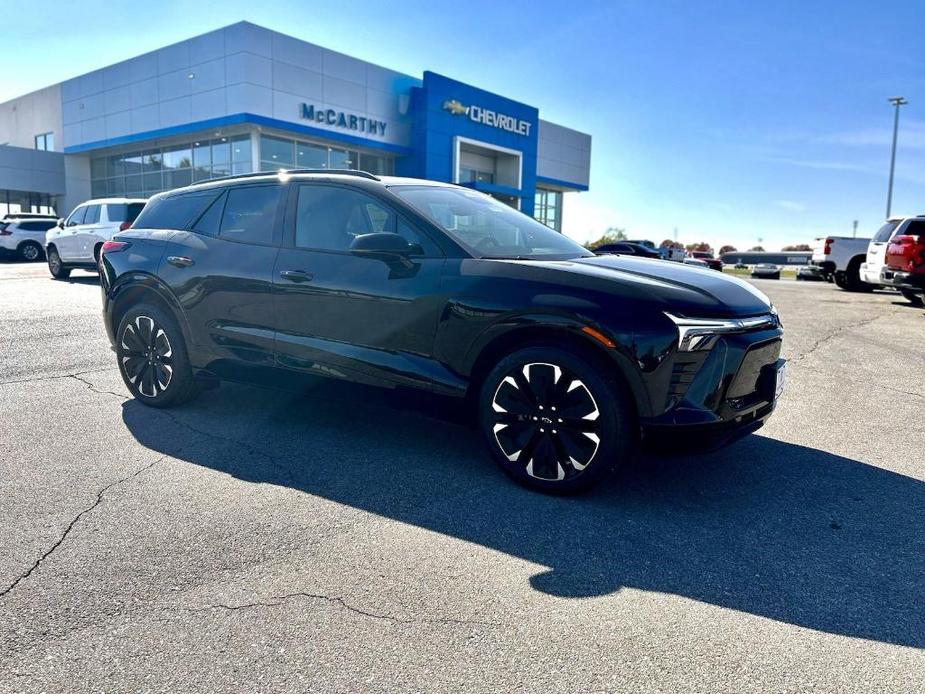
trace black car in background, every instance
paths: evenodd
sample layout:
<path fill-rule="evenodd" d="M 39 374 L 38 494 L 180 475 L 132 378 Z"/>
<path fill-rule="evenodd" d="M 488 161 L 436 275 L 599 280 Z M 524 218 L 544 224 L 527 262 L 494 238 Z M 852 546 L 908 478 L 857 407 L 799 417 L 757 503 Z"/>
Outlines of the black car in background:
<path fill-rule="evenodd" d="M 601 245 L 594 249 L 594 253 L 598 255 L 612 254 L 627 255 L 655 259 L 661 259 L 661 254 L 656 250 L 640 244 L 625 242 L 616 242 Z"/>
<path fill-rule="evenodd" d="M 105 245 L 101 260 L 105 323 L 124 382 L 137 400 L 157 408 L 181 403 L 217 377 L 266 383 L 318 375 L 390 387 L 409 387 L 470 400 L 491 455 L 511 477 L 544 490 L 571 491 L 588 486 L 627 459 L 641 435 L 664 430 L 707 433 L 721 442 L 757 429 L 772 412 L 782 382 L 781 325 L 766 296 L 741 280 L 641 258 L 592 254 L 564 236 L 488 196 L 463 187 L 411 179 L 381 178 L 359 172 L 293 172 L 247 175 L 195 185 L 152 197 L 134 225 Z"/>

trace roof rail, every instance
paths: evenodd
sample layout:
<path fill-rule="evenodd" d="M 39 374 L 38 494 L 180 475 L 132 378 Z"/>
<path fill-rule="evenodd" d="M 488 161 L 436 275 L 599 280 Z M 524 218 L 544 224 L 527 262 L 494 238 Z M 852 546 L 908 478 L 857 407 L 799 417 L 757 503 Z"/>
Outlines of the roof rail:
<path fill-rule="evenodd" d="M 379 177 L 365 171 L 345 169 L 324 169 L 304 168 L 302 169 L 281 169 L 277 171 L 269 171 L 246 173 L 210 179 L 201 182 L 204 183 L 242 179 L 253 177 L 276 175 L 284 173 L 288 175 L 293 174 L 325 174 L 348 175 L 379 181 Z"/>

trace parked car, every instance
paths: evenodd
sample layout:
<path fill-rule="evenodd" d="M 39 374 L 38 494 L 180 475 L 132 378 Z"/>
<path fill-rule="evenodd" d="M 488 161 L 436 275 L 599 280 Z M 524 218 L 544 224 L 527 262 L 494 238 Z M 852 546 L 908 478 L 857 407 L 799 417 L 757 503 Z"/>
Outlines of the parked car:
<path fill-rule="evenodd" d="M 734 269 L 741 270 L 746 270 L 748 269 L 748 265 L 744 263 L 740 262 L 739 262 L 734 265 Z"/>
<path fill-rule="evenodd" d="M 720 274 L 629 256 L 593 254 L 561 234 L 483 193 L 448 184 L 367 174 L 293 171 L 284 174 L 249 174 L 191 186 L 153 196 L 133 226 L 102 246 L 101 265 L 105 325 L 125 387 L 143 404 L 164 408 L 190 399 L 204 383 L 223 378 L 295 385 L 302 376 L 320 375 L 389 387 L 401 386 L 469 399 L 484 441 L 497 464 L 514 479 L 545 491 L 573 491 L 591 485 L 628 459 L 642 432 L 657 438 L 679 430 L 692 439 L 698 434 L 722 443 L 760 427 L 773 410 L 783 379 L 780 321 L 766 296 L 746 282 Z"/>
<path fill-rule="evenodd" d="M 684 264 L 698 267 L 702 268 L 709 269 L 708 263 L 703 260 L 697 258 L 691 257 L 685 257 L 681 262 Z"/>
<path fill-rule="evenodd" d="M 885 257 L 885 266 L 881 272 L 881 283 L 898 289 L 909 302 L 917 306 L 923 306 L 925 297 L 925 220 L 918 219 L 903 227 L 905 233 L 893 236 L 888 246 Z"/>
<path fill-rule="evenodd" d="M 604 244 L 593 250 L 597 254 L 613 254 L 632 255 L 655 259 L 661 258 L 661 254 L 657 250 L 641 245 L 629 242 L 618 242 L 614 243 Z"/>
<path fill-rule="evenodd" d="M 16 216 L 0 222 L 0 253 L 7 256 L 14 255 L 26 261 L 44 260 L 44 246 L 46 230 L 55 226 L 57 220 L 45 218 L 33 218 Z"/>
<path fill-rule="evenodd" d="M 892 240 L 899 236 L 909 234 L 918 235 L 917 229 L 922 227 L 925 217 L 893 217 L 883 225 L 869 242 L 866 254 L 866 261 L 860 266 L 860 273 L 862 280 L 874 287 L 882 285 L 881 274 L 887 268 L 886 255 Z"/>
<path fill-rule="evenodd" d="M 795 279 L 799 281 L 825 281 L 825 277 L 823 271 L 818 266 L 810 265 L 797 267 Z"/>
<path fill-rule="evenodd" d="M 864 281 L 860 274 L 861 265 L 865 260 L 870 238 L 858 238 L 829 236 L 817 239 L 810 262 L 820 268 L 828 280 L 833 281 L 838 287 L 850 291 L 871 291 L 875 286 Z"/>
<path fill-rule="evenodd" d="M 707 264 L 711 269 L 721 271 L 723 270 L 723 265 L 722 261 L 715 257 L 712 252 L 698 251 L 691 251 L 690 256 L 696 259 L 701 260 Z"/>
<path fill-rule="evenodd" d="M 754 266 L 751 271 L 751 277 L 758 278 L 779 280 L 781 275 L 780 268 L 776 265 L 769 263 L 761 263 Z"/>
<path fill-rule="evenodd" d="M 105 242 L 111 239 L 115 233 L 127 229 L 137 217 L 147 202 L 143 199 L 108 198 L 88 201 L 76 207 L 66 219 L 61 220 L 46 233 L 45 240 L 46 253 L 50 274 L 57 279 L 67 278 L 73 268 L 96 269 L 100 250 Z"/>
<path fill-rule="evenodd" d="M 5 213 L 0 221 L 6 221 L 24 219 L 46 219 L 57 220 L 57 216 L 51 214 L 24 212 L 20 212 L 16 213 Z"/>

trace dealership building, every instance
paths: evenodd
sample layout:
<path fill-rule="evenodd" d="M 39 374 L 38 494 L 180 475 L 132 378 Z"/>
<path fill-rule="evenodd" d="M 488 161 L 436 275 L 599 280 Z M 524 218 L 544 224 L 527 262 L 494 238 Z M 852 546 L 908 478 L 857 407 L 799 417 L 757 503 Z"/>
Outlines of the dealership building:
<path fill-rule="evenodd" d="M 561 231 L 563 193 L 588 190 L 591 140 L 589 135 L 540 119 L 537 108 L 425 70 L 422 78 L 406 75 L 245 22 L 241 22 L 59 83 L 0 105 L 0 214 L 24 211 L 64 214 L 85 199 L 113 196 L 142 197 L 199 181 L 241 173 L 299 168 L 354 169 L 458 183 L 489 194 Z"/>

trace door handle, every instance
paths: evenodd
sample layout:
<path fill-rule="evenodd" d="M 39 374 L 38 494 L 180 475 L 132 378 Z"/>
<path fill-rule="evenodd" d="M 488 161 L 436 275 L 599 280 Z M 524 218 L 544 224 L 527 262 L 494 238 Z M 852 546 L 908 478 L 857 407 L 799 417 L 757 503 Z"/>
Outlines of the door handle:
<path fill-rule="evenodd" d="M 193 260 L 187 257 L 181 256 L 171 256 L 166 259 L 170 264 L 181 268 L 188 267 L 194 264 Z"/>
<path fill-rule="evenodd" d="M 284 270 L 280 272 L 280 276 L 285 279 L 290 281 L 299 283 L 304 282 L 309 282 L 313 279 L 313 275 L 301 270 Z"/>

